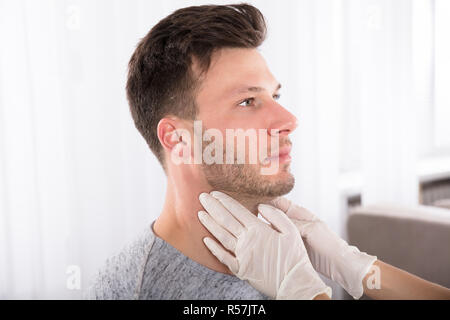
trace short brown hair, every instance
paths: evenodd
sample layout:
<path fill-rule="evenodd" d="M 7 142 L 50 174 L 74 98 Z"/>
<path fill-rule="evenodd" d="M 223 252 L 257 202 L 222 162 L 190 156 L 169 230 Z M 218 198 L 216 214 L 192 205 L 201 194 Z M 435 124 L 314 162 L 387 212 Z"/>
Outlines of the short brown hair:
<path fill-rule="evenodd" d="M 145 139 L 150 148 L 164 167 L 164 159 L 162 149 L 157 136 L 157 125 L 162 118 L 168 115 L 173 115 L 185 119 L 196 119 L 195 89 L 199 83 L 191 68 L 194 57 L 198 63 L 202 74 L 209 69 L 211 57 L 215 50 L 223 48 L 258 48 L 264 40 L 266 35 L 266 26 L 264 17 L 258 9 L 246 3 L 232 5 L 207 5 L 186 7 L 175 11 L 155 25 L 139 43 L 129 62 L 129 69 L 126 90 L 131 113 L 136 127 Z"/>

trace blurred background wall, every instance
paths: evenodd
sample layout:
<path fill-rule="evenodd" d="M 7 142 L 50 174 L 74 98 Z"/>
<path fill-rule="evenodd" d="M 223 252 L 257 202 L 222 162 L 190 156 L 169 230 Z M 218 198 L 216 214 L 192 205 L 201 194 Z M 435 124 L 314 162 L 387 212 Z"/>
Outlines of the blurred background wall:
<path fill-rule="evenodd" d="M 227 4 L 235 1 L 65 0 L 0 0 L 0 299 L 77 299 L 98 267 L 159 215 L 164 197 L 165 175 L 132 122 L 125 96 L 127 64 L 138 41 L 160 20 L 178 8 L 201 4 Z M 402 205 L 416 205 L 449 197 L 450 157 L 450 46 L 448 41 L 450 26 L 450 0 L 305 0 L 279 1 L 255 0 L 248 2 L 258 7 L 267 18 L 269 36 L 261 49 L 274 75 L 283 85 L 280 103 L 297 116 L 300 125 L 293 135 L 293 170 L 297 184 L 288 197 L 314 212 L 345 239 L 349 207 L 356 204 L 388 203 Z M 80 275 L 80 287 L 67 283 L 73 275 Z M 440 192 L 424 187 L 438 184 Z M 340 298 L 339 290 L 334 290 L 335 298 Z"/>

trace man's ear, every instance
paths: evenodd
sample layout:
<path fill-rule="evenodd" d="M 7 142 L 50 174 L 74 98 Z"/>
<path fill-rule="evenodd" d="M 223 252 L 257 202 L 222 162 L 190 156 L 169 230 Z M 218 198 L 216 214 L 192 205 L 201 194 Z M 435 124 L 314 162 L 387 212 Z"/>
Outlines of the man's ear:
<path fill-rule="evenodd" d="M 157 127 L 157 135 L 162 147 L 170 152 L 176 147 L 179 143 L 186 144 L 186 137 L 184 137 L 185 129 L 181 127 L 181 122 L 178 118 L 173 118 L 165 117 L 160 120 Z"/>

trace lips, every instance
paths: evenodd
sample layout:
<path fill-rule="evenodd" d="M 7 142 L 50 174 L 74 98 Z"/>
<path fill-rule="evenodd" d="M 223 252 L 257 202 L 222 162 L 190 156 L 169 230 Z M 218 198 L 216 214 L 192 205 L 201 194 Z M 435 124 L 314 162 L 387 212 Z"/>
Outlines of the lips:
<path fill-rule="evenodd" d="M 287 145 L 280 148 L 278 154 L 267 158 L 267 162 L 268 161 L 278 160 L 280 162 L 286 162 L 291 160 L 290 152 L 292 147 L 291 145 Z"/>

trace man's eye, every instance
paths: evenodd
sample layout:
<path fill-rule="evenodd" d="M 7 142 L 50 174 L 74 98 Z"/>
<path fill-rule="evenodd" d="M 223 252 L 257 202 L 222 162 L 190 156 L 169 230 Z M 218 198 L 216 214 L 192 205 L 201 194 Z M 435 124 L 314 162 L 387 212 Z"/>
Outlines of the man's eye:
<path fill-rule="evenodd" d="M 239 103 L 239 106 L 246 107 L 253 106 L 255 102 L 255 98 L 248 98 Z M 277 100 L 280 99 L 281 95 L 279 94 L 274 94 L 273 97 L 273 99 Z"/>
<path fill-rule="evenodd" d="M 252 105 L 248 103 L 253 103 L 255 99 L 253 98 L 249 98 L 247 99 L 246 99 L 240 103 L 239 102 L 239 106 L 247 107 Z"/>

